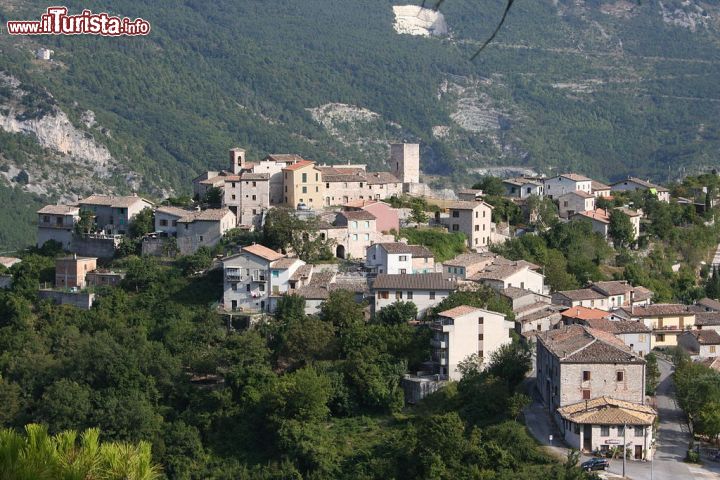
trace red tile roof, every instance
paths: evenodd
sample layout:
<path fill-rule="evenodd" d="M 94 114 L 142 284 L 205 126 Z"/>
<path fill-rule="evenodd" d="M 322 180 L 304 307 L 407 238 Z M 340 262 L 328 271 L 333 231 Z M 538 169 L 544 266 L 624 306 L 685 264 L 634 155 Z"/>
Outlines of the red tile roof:
<path fill-rule="evenodd" d="M 282 169 L 285 171 L 294 171 L 315 164 L 315 162 L 310 160 L 303 160 Z"/>

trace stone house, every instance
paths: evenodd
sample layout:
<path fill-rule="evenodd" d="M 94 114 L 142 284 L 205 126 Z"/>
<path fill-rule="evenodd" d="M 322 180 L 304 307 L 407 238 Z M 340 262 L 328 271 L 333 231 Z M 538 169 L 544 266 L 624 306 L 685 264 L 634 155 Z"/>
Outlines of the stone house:
<path fill-rule="evenodd" d="M 235 228 L 236 224 L 236 219 L 234 214 L 226 208 L 190 212 L 185 216 L 177 220 L 177 245 L 179 250 L 182 255 L 187 255 L 195 252 L 200 248 L 204 246 L 210 248 L 214 246 L 221 240 L 223 235 L 229 230 Z"/>
<path fill-rule="evenodd" d="M 94 215 L 97 228 L 103 232 L 110 235 L 125 235 L 129 230 L 130 223 L 136 215 L 146 208 L 154 208 L 152 203 L 138 196 L 116 196 L 92 195 L 78 202 L 81 211 L 91 211 Z"/>
<path fill-rule="evenodd" d="M 537 336 L 537 367 L 538 389 L 544 401 L 552 410 L 578 402 L 604 396 L 640 404 L 645 403 L 645 361 L 612 334 L 578 325 L 570 325 L 544 332 Z"/>
<path fill-rule="evenodd" d="M 585 176 L 573 173 L 568 173 L 545 179 L 543 180 L 544 194 L 551 199 L 555 199 L 567 193 L 575 191 L 582 191 L 589 194 L 592 194 L 592 180 Z"/>
<path fill-rule="evenodd" d="M 497 256 L 491 263 L 487 265 L 481 270 L 466 279 L 468 280 L 484 284 L 489 286 L 497 291 L 503 290 L 509 287 L 518 287 L 539 294 L 543 294 L 545 289 L 544 284 L 544 275 L 537 271 L 540 267 L 524 260 L 513 261 Z"/>
<path fill-rule="evenodd" d="M 557 197 L 559 212 L 559 216 L 562 218 L 567 218 L 576 213 L 595 210 L 595 196 L 583 190 L 576 190 L 564 194 Z"/>
<path fill-rule="evenodd" d="M 445 220 L 448 230 L 453 233 L 461 232 L 465 234 L 467 238 L 467 245 L 471 250 L 475 250 L 487 248 L 491 242 L 493 230 L 492 215 L 492 206 L 483 202 L 453 202 L 448 205 L 449 217 Z"/>
<path fill-rule="evenodd" d="M 679 345 L 683 347 L 693 358 L 702 359 L 719 356 L 720 352 L 720 334 L 715 330 L 703 330 L 687 331 L 680 334 L 677 340 Z"/>
<path fill-rule="evenodd" d="M 537 180 L 523 177 L 502 180 L 506 191 L 506 196 L 516 198 L 524 199 L 532 195 L 543 197 L 544 188 L 542 182 Z"/>
<path fill-rule="evenodd" d="M 81 209 L 77 206 L 65 205 L 48 205 L 38 210 L 37 247 L 40 248 L 49 240 L 53 240 L 62 244 L 64 250 L 69 250 L 72 243 L 75 227 L 80 218 L 79 214 Z"/>

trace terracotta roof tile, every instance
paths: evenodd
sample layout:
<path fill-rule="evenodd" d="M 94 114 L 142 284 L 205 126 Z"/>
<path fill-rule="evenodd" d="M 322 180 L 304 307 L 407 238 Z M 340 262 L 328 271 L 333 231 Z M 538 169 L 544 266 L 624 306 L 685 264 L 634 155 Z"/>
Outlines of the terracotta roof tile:
<path fill-rule="evenodd" d="M 243 247 L 242 250 L 262 258 L 266 260 L 273 261 L 277 260 L 284 257 L 284 255 L 262 245 L 258 244 L 254 244 L 252 245 Z"/>
<path fill-rule="evenodd" d="M 583 424 L 608 425 L 620 425 L 624 424 L 642 426 L 652 425 L 657 414 L 651 407 L 608 397 L 600 397 L 564 406 L 558 409 L 560 416 L 574 423 Z"/>
<path fill-rule="evenodd" d="M 63 215 L 78 214 L 79 210 L 79 206 L 67 205 L 46 205 L 41 209 L 36 212 L 39 214 L 48 214 Z"/>
<path fill-rule="evenodd" d="M 422 274 L 379 274 L 376 278 L 372 286 L 373 290 L 386 289 L 418 290 L 441 291 L 449 291 L 457 289 L 457 283 L 453 280 L 446 279 L 441 273 L 426 273 Z"/>
<path fill-rule="evenodd" d="M 283 168 L 283 170 L 292 171 L 294 171 L 305 167 L 310 166 L 315 164 L 315 162 L 310 160 L 303 160 Z"/>
<path fill-rule="evenodd" d="M 439 313 L 438 315 L 440 316 L 454 319 L 465 315 L 480 311 L 482 311 L 482 309 L 475 307 L 465 305 L 461 305 L 445 311 Z"/>

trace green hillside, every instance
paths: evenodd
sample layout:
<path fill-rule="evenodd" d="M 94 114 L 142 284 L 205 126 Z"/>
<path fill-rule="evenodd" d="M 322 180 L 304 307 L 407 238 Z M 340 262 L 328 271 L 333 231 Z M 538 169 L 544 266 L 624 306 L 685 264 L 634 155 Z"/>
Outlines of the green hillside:
<path fill-rule="evenodd" d="M 472 63 L 468 59 L 500 18 L 504 1 L 447 0 L 442 6 L 451 35 L 441 39 L 396 34 L 391 2 L 346 0 L 329 1 L 163 1 L 115 0 L 111 13 L 148 19 L 154 28 L 148 38 L 49 37 L 19 38 L 0 34 L 0 70 L 15 77 L 41 101 L 47 91 L 77 128 L 107 147 L 117 161 L 142 179 L 137 187 L 149 195 L 189 189 L 189 180 L 203 168 L 224 166 L 227 148 L 238 145 L 248 148 L 252 159 L 273 152 L 297 152 L 308 158 L 330 162 L 364 161 L 380 168 L 388 140 L 422 141 L 424 172 L 447 175 L 449 184 L 467 180 L 467 172 L 479 167 L 521 165 L 543 171 L 578 170 L 606 181 L 632 173 L 661 181 L 714 165 L 720 144 L 718 26 L 720 1 L 684 4 L 678 0 L 659 2 L 558 1 L 517 2 L 498 38 Z M 358 106 L 380 115 L 368 121 L 337 121 L 330 130 L 308 111 L 330 103 Z M 27 0 L 16 0 L 0 6 L 0 19 L 37 19 L 48 4 Z M 45 155 L 0 155 L 0 166 L 53 163 Z M 40 46 L 54 49 L 56 63 L 48 65 L 33 59 L 32 50 Z M 125 173 L 118 171 L 100 181 L 119 191 L 129 188 Z M 71 13 L 86 8 L 103 12 L 108 2 L 68 2 Z M 22 244 L 27 236 L 20 233 L 0 236 L 0 246 Z M 97 127 L 87 127 L 80 118 L 86 110 L 94 111 Z M 30 222 L 28 201 L 10 203 Z M 8 228 L 7 218 L 0 215 L 0 232 Z M 0 136 L 0 151 L 6 152 L 6 139 Z M 48 114 L 45 104 L 36 114 Z"/>

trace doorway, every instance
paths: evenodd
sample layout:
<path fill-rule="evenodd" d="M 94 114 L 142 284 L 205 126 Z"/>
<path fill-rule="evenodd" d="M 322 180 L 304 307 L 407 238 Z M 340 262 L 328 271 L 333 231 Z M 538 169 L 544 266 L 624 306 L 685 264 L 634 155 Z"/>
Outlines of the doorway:
<path fill-rule="evenodd" d="M 345 247 L 342 245 L 338 245 L 336 250 L 336 254 L 337 258 L 345 259 Z"/>
<path fill-rule="evenodd" d="M 637 460 L 641 460 L 643 457 L 643 446 L 641 445 L 636 445 L 634 448 L 634 458 Z"/>
<path fill-rule="evenodd" d="M 588 452 L 592 452 L 592 425 L 584 424 L 583 439 L 583 451 Z"/>

